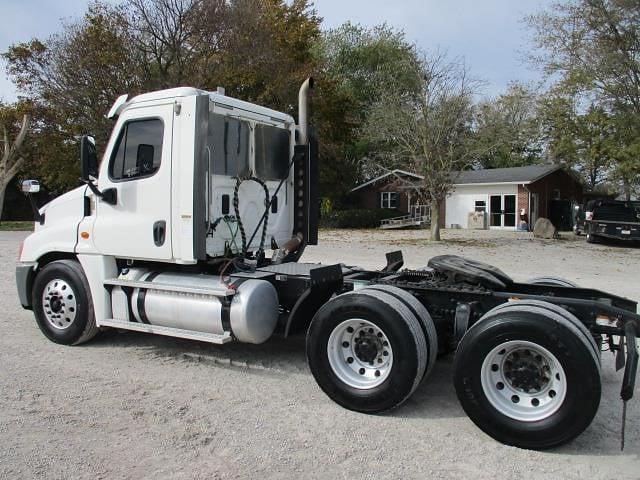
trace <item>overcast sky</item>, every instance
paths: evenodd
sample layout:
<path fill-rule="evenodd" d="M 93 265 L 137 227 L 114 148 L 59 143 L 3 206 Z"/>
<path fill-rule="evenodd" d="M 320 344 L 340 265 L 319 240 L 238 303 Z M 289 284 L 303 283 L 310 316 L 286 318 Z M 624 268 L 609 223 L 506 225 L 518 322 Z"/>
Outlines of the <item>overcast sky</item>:
<path fill-rule="evenodd" d="M 474 76 L 486 81 L 485 94 L 496 95 L 505 89 L 509 82 L 514 80 L 535 81 L 539 79 L 538 74 L 530 69 L 523 60 L 523 53 L 528 47 L 528 33 L 521 19 L 527 14 L 533 13 L 550 4 L 550 0 L 315 0 L 316 8 L 323 18 L 325 28 L 335 27 L 346 21 L 370 25 L 386 22 L 390 25 L 405 30 L 408 39 L 427 51 L 438 49 L 445 50 L 452 56 L 464 57 Z M 89 0 L 0 0 L 0 51 L 5 51 L 10 44 L 28 40 L 34 37 L 44 38 L 60 29 L 62 20 L 80 17 L 85 10 Z M 5 74 L 5 63 L 0 63 L 0 99 L 7 101 L 15 100 L 17 93 Z"/>

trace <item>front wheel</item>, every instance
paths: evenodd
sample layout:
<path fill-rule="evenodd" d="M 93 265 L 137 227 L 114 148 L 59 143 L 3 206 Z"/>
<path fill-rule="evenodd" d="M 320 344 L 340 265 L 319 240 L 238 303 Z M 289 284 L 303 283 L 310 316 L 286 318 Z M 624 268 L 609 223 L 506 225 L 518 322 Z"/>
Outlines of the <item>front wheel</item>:
<path fill-rule="evenodd" d="M 601 390 L 600 366 L 587 337 L 565 318 L 535 305 L 516 310 L 505 309 L 489 312 L 466 333 L 459 345 L 454 364 L 454 378 L 457 395 L 465 412 L 478 427 L 500 442 L 522 448 L 543 449 L 567 443 L 589 426 L 599 406 Z"/>
<path fill-rule="evenodd" d="M 60 260 L 48 264 L 42 268 L 36 277 L 33 288 L 32 295 L 33 308 L 36 320 L 40 329 L 47 338 L 54 342 L 67 345 L 73 345 L 85 342 L 94 337 L 99 330 L 96 326 L 94 312 L 88 283 L 79 263 L 71 260 Z"/>

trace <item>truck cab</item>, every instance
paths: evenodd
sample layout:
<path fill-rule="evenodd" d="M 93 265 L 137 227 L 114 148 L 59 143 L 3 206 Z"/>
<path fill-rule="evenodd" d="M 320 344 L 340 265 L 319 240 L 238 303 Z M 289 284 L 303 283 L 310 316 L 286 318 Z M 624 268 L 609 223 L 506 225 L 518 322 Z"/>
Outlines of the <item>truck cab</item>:
<path fill-rule="evenodd" d="M 105 282 L 114 281 L 125 271 L 136 280 L 153 272 L 157 275 L 168 270 L 199 280 L 202 275 L 219 273 L 224 263 L 238 257 L 255 265 L 271 263 L 264 252 L 273 250 L 278 262 L 297 260 L 307 244 L 316 242 L 316 227 L 309 170 L 313 159 L 306 124 L 307 94 L 313 83 L 309 78 L 300 92 L 302 125 L 296 125 L 293 116 L 226 96 L 221 88 L 212 93 L 187 86 L 142 94 L 130 99 L 125 95 L 117 99 L 107 117 L 115 119 L 113 131 L 98 165 L 92 138 L 82 137 L 81 157 L 84 185 L 64 194 L 42 208 L 33 234 L 24 241 L 17 269 L 18 290 L 22 305 L 28 309 L 41 302 L 33 294 L 34 278 L 49 263 L 62 260 L 79 262 L 89 287 L 97 327 L 113 321 L 114 285 L 105 288 Z M 66 319 L 62 320 L 53 334 L 66 329 Z M 208 278 L 208 284 L 217 288 L 220 278 Z"/>

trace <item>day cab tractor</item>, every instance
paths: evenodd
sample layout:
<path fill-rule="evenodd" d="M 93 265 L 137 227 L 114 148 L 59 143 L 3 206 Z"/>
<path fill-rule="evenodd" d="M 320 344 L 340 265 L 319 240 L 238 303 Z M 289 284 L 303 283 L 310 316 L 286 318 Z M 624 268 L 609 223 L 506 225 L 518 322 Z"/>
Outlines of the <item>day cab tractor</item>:
<path fill-rule="evenodd" d="M 455 350 L 454 379 L 456 392 L 463 409 L 478 427 L 502 443 L 539 450 L 568 442 L 589 426 L 599 406 L 601 395 L 601 350 L 616 350 L 618 367 L 625 366 L 621 395 L 624 403 L 633 396 L 638 358 L 636 343 L 640 325 L 636 302 L 606 292 L 579 287 L 557 278 L 541 278 L 521 284 L 493 266 L 453 255 L 433 256 L 423 268 L 404 269 L 401 252 L 388 253 L 385 267 L 371 271 L 344 263 L 328 265 L 300 262 L 306 246 L 318 244 L 318 144 L 308 124 L 308 101 L 313 82 L 310 78 L 300 88 L 297 125 L 292 116 L 226 96 L 223 91 L 209 92 L 193 88 L 176 88 L 117 99 L 108 115 L 116 123 L 99 164 L 91 137 L 81 139 L 82 186 L 60 196 L 37 211 L 35 231 L 24 240 L 16 270 L 18 292 L 22 307 L 32 310 L 43 334 L 53 342 L 70 346 L 85 343 L 103 329 L 131 330 L 222 344 L 233 342 L 264 343 L 276 333 L 287 337 L 296 332 L 306 332 L 306 354 L 311 372 L 326 395 L 347 409 L 374 414 L 397 408 L 428 378 L 438 355 Z M 37 181 L 25 182 L 24 189 L 32 194 L 38 190 Z"/>

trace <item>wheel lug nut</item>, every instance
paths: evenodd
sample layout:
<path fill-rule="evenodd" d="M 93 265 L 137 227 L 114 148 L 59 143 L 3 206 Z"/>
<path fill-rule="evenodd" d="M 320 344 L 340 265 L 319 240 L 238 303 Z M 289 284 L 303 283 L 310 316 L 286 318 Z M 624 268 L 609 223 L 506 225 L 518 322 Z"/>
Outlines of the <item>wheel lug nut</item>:
<path fill-rule="evenodd" d="M 353 357 L 348 357 L 347 359 L 347 363 L 351 364 L 351 362 L 352 364 L 354 360 Z"/>

